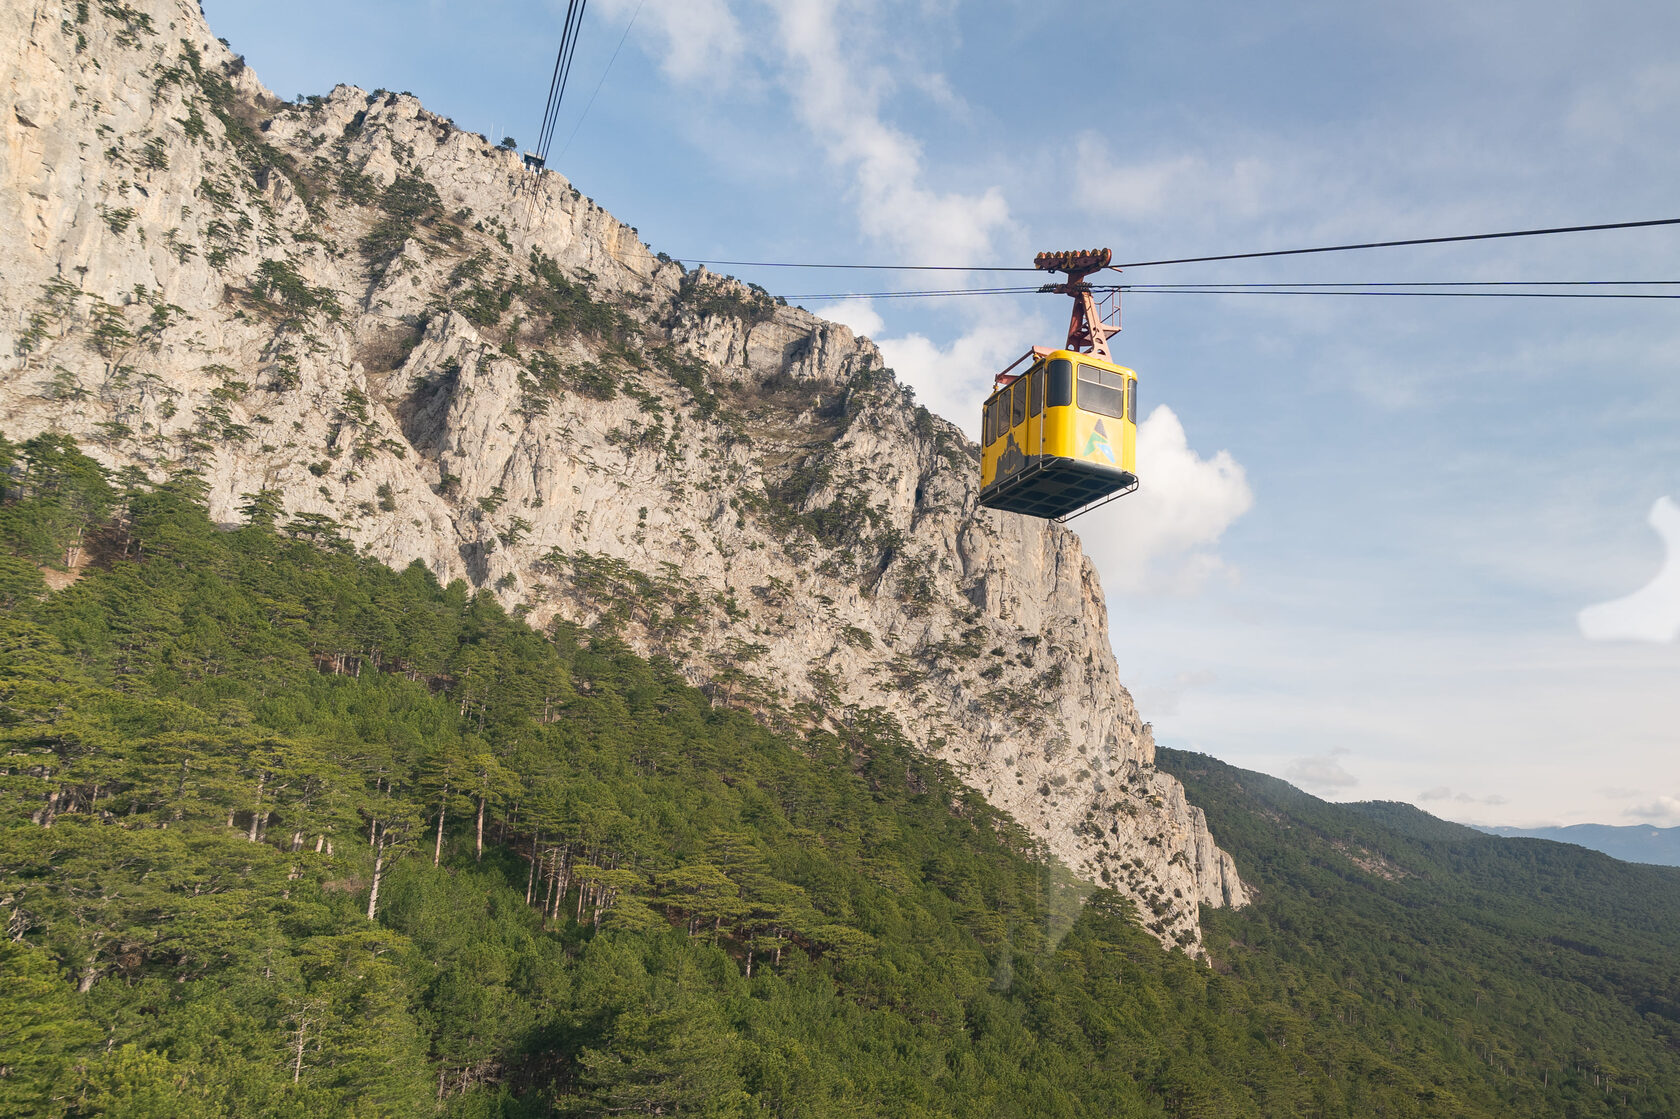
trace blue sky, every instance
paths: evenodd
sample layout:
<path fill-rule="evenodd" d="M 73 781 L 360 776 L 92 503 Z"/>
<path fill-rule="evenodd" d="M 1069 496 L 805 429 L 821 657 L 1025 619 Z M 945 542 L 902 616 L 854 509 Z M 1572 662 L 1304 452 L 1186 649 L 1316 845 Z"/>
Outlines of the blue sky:
<path fill-rule="evenodd" d="M 1450 818 L 1489 824 L 1680 823 L 1680 648 L 1649 623 L 1637 641 L 1577 623 L 1582 608 L 1638 592 L 1664 567 L 1664 540 L 1646 521 L 1657 499 L 1680 492 L 1680 302 L 1156 295 L 1129 295 L 1116 357 L 1140 371 L 1145 414 L 1140 494 L 1076 524 L 1103 572 L 1120 669 L 1163 743 L 1205 750 L 1338 799 L 1403 798 Z M 1020 264 L 1040 249 L 1109 245 L 1125 260 L 1680 215 L 1672 186 L 1680 176 L 1680 7 L 1647 3 L 992 3 L 852 0 L 594 0 L 550 163 L 662 251 L 688 258 Z M 468 130 L 534 139 L 564 6 L 519 0 L 205 2 L 210 21 L 282 96 L 325 91 L 338 82 L 411 91 Z M 1680 228 L 1134 271 L 1136 282 L 1680 279 Z M 1033 344 L 1059 341 L 1065 307 L 1045 297 L 804 305 L 864 328 L 931 407 L 970 428 L 991 373 Z M 790 297 L 925 286 L 925 275 L 731 270 Z M 1680 610 L 1680 593 L 1658 586 L 1630 611 Z M 587 117 L 578 118 L 634 13 L 635 22 Z"/>

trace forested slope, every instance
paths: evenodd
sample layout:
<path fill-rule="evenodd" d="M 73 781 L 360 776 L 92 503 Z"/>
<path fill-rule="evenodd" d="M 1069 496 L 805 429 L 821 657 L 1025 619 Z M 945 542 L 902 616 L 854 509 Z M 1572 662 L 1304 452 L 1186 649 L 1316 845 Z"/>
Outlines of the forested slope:
<path fill-rule="evenodd" d="M 1329 804 L 1277 780 L 1192 753 L 1162 750 L 1160 763 L 1181 779 L 1259 888 L 1259 904 L 1240 915 L 1206 912 L 1210 951 L 1234 975 L 1275 996 L 1285 991 L 1317 1014 L 1386 1018 L 1382 1036 L 1390 1061 L 1479 1065 L 1498 1081 L 1513 1114 L 1540 1114 L 1566 1099 L 1564 1114 L 1582 1114 L 1592 1099 L 1612 1113 L 1638 1113 L 1640 1098 L 1669 1101 L 1651 1114 L 1680 1112 L 1680 870 L 1624 863 L 1580 847 L 1543 840 L 1492 837 L 1396 802 Z"/>
<path fill-rule="evenodd" d="M 1673 936 L 1654 877 L 1571 887 L 1518 922 L 1490 884 L 1504 863 L 1452 862 L 1436 844 L 1349 810 L 1333 833 L 1310 798 L 1251 799 L 1208 760 L 1181 767 L 1260 874 L 1262 898 L 1251 914 L 1210 914 L 1215 968 L 1162 949 L 1113 892 L 1080 897 L 1019 828 L 881 721 L 794 736 L 713 706 L 669 665 L 636 658 L 607 631 L 535 633 L 484 595 L 355 556 L 319 518 L 276 519 L 268 494 L 247 500 L 245 527 L 221 532 L 204 515 L 193 475 L 156 487 L 106 478 L 64 439 L 0 445 L 0 914 L 0 1114 L 36 1116 L 523 1116 L 637 1114 L 741 1116 L 1672 1116 L 1680 1070 L 1668 1041 Z M 1373 882 L 1335 862 L 1335 842 L 1368 834 L 1397 837 L 1391 857 L 1430 886 Z M 1534 954 L 1532 940 L 1552 928 L 1580 945 Z M 1626 905 L 1617 918 L 1582 910 Z"/>

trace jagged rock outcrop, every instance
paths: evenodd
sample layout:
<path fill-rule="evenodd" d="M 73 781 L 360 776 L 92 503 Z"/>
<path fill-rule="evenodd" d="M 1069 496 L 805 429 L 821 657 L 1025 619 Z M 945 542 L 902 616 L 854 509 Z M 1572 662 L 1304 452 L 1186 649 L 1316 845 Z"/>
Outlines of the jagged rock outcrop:
<path fill-rule="evenodd" d="M 542 625 L 556 618 L 615 627 L 641 650 L 666 652 L 719 700 L 816 722 L 888 714 L 1081 875 L 1137 898 L 1144 921 L 1165 941 L 1198 951 L 1197 904 L 1242 905 L 1243 883 L 1176 781 L 1154 769 L 1151 734 L 1116 675 L 1100 586 L 1074 535 L 1058 526 L 977 508 L 977 450 L 951 425 L 917 407 L 868 341 L 745 285 L 663 260 L 558 174 L 531 174 L 516 156 L 425 111 L 413 97 L 344 87 L 295 104 L 275 100 L 183 0 L 85 4 L 38 1 L 0 10 L 0 133 L 0 430 L 15 440 L 48 428 L 73 435 L 109 466 L 202 473 L 214 516 L 233 523 L 247 494 L 275 490 L 298 532 L 334 534 L 396 566 L 420 559 L 442 579 L 466 578 Z"/>

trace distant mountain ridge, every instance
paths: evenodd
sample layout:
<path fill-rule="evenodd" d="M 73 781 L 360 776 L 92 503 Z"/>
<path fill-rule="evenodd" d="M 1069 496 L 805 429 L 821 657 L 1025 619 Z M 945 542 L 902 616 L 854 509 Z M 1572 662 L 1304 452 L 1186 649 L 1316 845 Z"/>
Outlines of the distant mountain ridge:
<path fill-rule="evenodd" d="M 1601 852 L 1626 862 L 1673 866 L 1680 866 L 1680 827 L 1662 828 L 1645 825 L 1578 824 L 1566 826 L 1525 829 L 1510 827 L 1479 827 L 1475 829 L 1491 835 L 1512 838 L 1536 838 L 1577 845 Z"/>

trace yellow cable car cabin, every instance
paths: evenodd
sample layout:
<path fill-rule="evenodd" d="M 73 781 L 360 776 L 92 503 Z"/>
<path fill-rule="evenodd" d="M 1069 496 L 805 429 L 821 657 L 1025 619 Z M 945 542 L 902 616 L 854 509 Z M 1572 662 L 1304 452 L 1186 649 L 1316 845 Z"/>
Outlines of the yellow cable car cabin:
<path fill-rule="evenodd" d="M 1050 519 L 1062 519 L 1106 499 L 1120 496 L 1136 488 L 1136 372 L 1089 354 L 1066 349 L 1048 351 L 1034 349 L 1029 370 L 996 390 L 986 401 L 982 420 L 982 506 Z"/>

